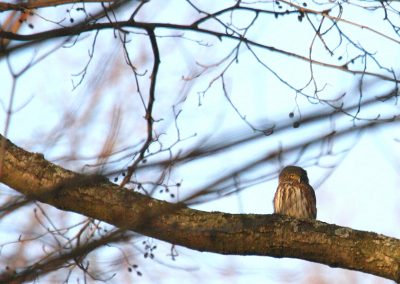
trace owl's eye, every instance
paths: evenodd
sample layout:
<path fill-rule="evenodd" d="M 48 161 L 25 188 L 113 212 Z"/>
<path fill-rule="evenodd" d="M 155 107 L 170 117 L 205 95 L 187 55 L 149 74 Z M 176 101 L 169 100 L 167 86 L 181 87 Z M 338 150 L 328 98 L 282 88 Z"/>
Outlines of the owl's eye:
<path fill-rule="evenodd" d="M 290 177 L 290 178 L 299 182 L 301 181 L 299 180 L 301 180 L 299 175 L 295 174 L 291 174 Z"/>

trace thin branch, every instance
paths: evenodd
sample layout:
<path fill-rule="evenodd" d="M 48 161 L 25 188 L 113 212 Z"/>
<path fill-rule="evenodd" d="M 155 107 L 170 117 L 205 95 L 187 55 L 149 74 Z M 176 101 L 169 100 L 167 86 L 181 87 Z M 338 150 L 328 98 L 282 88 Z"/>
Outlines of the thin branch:
<path fill-rule="evenodd" d="M 9 39 L 21 41 L 31 41 L 30 45 L 36 43 L 55 38 L 74 35 L 78 35 L 85 32 L 96 30 L 109 29 L 113 29 L 125 27 L 129 27 L 143 29 L 147 31 L 154 30 L 159 28 L 163 29 L 176 30 L 191 31 L 214 36 L 220 39 L 225 38 L 243 42 L 252 46 L 278 53 L 307 62 L 325 67 L 339 70 L 343 72 L 358 75 L 366 75 L 382 79 L 382 80 L 400 83 L 400 81 L 396 79 L 382 74 L 371 72 L 367 72 L 363 70 L 353 70 L 346 66 L 333 64 L 311 59 L 308 57 L 281 49 L 259 43 L 241 36 L 229 34 L 201 28 L 194 27 L 190 25 L 185 25 L 165 23 L 154 23 L 138 22 L 130 20 L 128 21 L 122 21 L 111 23 L 96 23 L 89 25 L 82 24 L 76 26 L 51 30 L 28 35 L 22 35 L 4 31 L 0 31 L 0 36 Z M 0 57 L 14 52 L 22 47 L 27 45 L 22 44 L 0 51 Z"/>
<path fill-rule="evenodd" d="M 4 2 L 0 2 L 0 12 L 12 10 L 22 11 L 40 8 L 47 7 L 54 7 L 54 6 L 70 4 L 86 2 L 87 3 L 107 3 L 120 2 L 117 0 L 84 0 L 86 1 L 78 0 L 34 0 L 36 1 L 32 1 L 24 2 L 16 4 Z"/>
<path fill-rule="evenodd" d="M 143 160 L 145 153 L 148 149 L 153 140 L 153 127 L 154 119 L 152 114 L 155 98 L 155 93 L 157 77 L 158 72 L 160 63 L 160 55 L 156 37 L 154 31 L 155 30 L 151 28 L 146 29 L 150 40 L 154 58 L 153 69 L 150 77 L 151 83 L 150 81 L 149 97 L 146 110 L 145 117 L 147 124 L 147 136 L 146 140 L 143 145 L 139 151 L 139 154 L 135 161 L 128 167 L 126 175 L 121 183 L 120 187 L 124 187 L 130 180 L 139 162 Z"/>
<path fill-rule="evenodd" d="M 82 261 L 81 256 L 86 255 L 92 251 L 110 243 L 125 241 L 127 237 L 125 230 L 118 229 L 104 237 L 89 242 L 83 245 L 78 245 L 72 249 L 66 252 L 58 254 L 43 261 L 34 264 L 24 269 L 14 273 L 10 273 L 8 272 L 0 274 L 0 279 L 1 283 L 19 283 L 32 281 L 36 279 L 40 276 L 45 275 L 62 267 L 68 266 L 68 262 L 74 261 L 78 267 L 82 267 L 81 263 Z"/>

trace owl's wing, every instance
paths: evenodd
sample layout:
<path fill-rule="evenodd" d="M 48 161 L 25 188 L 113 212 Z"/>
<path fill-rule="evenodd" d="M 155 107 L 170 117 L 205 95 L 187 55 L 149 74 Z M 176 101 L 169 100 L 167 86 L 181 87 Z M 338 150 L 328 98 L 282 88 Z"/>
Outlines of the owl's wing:
<path fill-rule="evenodd" d="M 314 216 L 314 218 L 316 218 L 317 212 L 316 203 L 316 199 L 315 192 L 312 186 L 307 183 L 301 183 L 300 186 L 301 186 L 303 190 L 303 194 L 305 194 L 307 200 L 311 201 L 311 207 L 312 213 Z"/>

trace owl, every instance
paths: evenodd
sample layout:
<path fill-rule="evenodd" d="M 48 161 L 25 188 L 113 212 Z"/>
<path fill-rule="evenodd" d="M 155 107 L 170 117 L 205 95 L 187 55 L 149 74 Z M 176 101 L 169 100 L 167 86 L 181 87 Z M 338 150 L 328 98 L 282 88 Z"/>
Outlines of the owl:
<path fill-rule="evenodd" d="M 274 213 L 291 216 L 297 218 L 307 218 L 316 219 L 317 214 L 315 193 L 313 189 L 309 184 L 307 173 L 303 168 L 295 166 L 286 166 L 281 172 L 279 176 L 279 184 L 275 194 L 273 202 L 274 208 Z"/>

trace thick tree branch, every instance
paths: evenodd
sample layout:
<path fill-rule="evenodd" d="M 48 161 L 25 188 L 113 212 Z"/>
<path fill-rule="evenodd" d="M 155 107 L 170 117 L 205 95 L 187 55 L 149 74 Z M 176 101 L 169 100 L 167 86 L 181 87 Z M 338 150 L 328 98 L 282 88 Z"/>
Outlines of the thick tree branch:
<path fill-rule="evenodd" d="M 52 205 L 61 209 L 80 213 L 109 223 L 124 229 L 129 229 L 136 232 L 197 250 L 226 254 L 249 255 L 260 255 L 297 258 L 339 267 L 361 271 L 394 280 L 400 282 L 400 240 L 369 232 L 365 232 L 311 220 L 298 220 L 275 215 L 231 214 L 216 212 L 205 212 L 191 209 L 181 204 L 172 204 L 154 199 L 117 186 L 100 177 L 88 177 L 64 169 L 45 160 L 42 155 L 27 152 L 1 137 L 4 147 L 0 157 L 3 161 L 2 175 L 0 181 L 27 196 Z"/>

